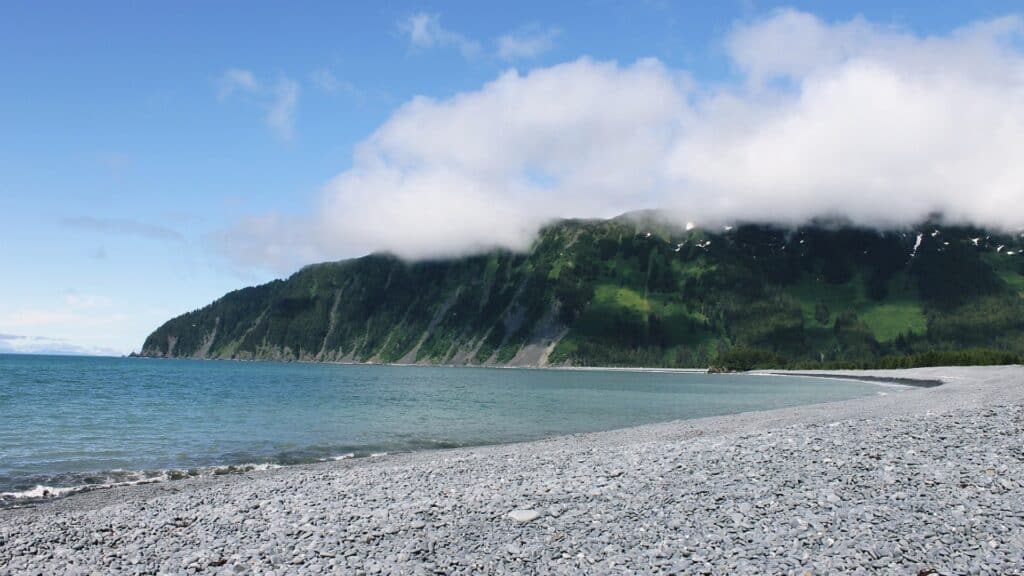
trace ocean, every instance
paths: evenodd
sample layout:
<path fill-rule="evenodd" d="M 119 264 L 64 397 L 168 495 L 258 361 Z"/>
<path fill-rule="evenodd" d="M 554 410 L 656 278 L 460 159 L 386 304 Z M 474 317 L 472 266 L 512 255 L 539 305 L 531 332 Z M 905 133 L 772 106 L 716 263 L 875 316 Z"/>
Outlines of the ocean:
<path fill-rule="evenodd" d="M 841 380 L 768 376 L 622 371 L 428 367 L 11 355 L 0 355 L 0 506 L 10 506 L 114 484 L 139 483 L 335 459 L 379 457 L 400 452 L 523 441 L 559 435 L 845 399 L 879 393 L 884 389 L 875 384 Z"/>

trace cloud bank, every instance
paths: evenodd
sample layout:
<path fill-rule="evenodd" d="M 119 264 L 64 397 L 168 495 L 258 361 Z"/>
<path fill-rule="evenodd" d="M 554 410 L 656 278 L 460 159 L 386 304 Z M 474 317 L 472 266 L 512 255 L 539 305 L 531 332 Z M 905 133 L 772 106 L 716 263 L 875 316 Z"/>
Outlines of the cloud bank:
<path fill-rule="evenodd" d="M 295 253 L 331 259 L 382 249 L 410 259 L 440 257 L 497 247 L 525 249 L 543 223 L 557 217 L 606 217 L 637 208 L 661 208 L 681 222 L 716 223 L 745 220 L 799 223 L 818 216 L 842 216 L 862 225 L 889 226 L 913 223 L 941 211 L 948 219 L 1004 228 L 1024 227 L 1024 57 L 1024 20 L 1015 16 L 973 23 L 942 36 L 926 36 L 860 19 L 832 24 L 800 11 L 780 11 L 767 18 L 737 25 L 724 42 L 739 80 L 713 86 L 653 59 L 624 64 L 584 59 L 523 73 L 511 69 L 477 90 L 439 100 L 420 97 L 406 103 L 356 149 L 352 167 L 329 182 Z M 242 225 L 224 237 L 250 246 L 259 239 L 241 238 L 254 227 Z M 285 237 L 264 225 L 263 238 Z"/>

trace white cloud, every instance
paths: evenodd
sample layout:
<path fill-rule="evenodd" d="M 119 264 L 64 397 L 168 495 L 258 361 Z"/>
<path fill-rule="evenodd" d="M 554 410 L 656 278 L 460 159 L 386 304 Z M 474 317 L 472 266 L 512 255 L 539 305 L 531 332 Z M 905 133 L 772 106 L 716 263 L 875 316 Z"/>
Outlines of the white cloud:
<path fill-rule="evenodd" d="M 232 68 L 225 71 L 219 79 L 218 99 L 224 100 L 237 91 L 249 93 L 255 93 L 260 91 L 261 87 L 251 71 L 243 69 Z"/>
<path fill-rule="evenodd" d="M 357 148 L 352 167 L 329 182 L 301 243 L 327 259 L 386 249 L 409 258 L 444 256 L 496 246 L 525 248 L 542 222 L 559 216 L 602 217 L 638 208 L 663 208 L 680 220 L 702 223 L 748 220 L 796 223 L 818 216 L 843 215 L 862 225 L 909 224 L 939 210 L 953 219 L 1006 228 L 1024 227 L 1024 105 L 1024 23 L 1016 16 L 976 23 L 942 36 L 923 36 L 859 19 L 831 24 L 801 12 L 781 11 L 766 19 L 737 26 L 727 39 L 728 53 L 744 78 L 734 85 L 703 85 L 652 59 L 629 65 L 583 59 L 522 74 L 511 70 L 478 89 L 441 100 L 417 98 L 404 105 Z"/>
<path fill-rule="evenodd" d="M 89 310 L 101 308 L 108 308 L 113 306 L 113 301 L 107 297 L 91 294 L 84 294 L 71 291 L 64 294 L 64 298 L 65 304 L 69 307 L 82 310 Z"/>
<path fill-rule="evenodd" d="M 116 356 L 122 353 L 112 348 L 100 346 L 85 346 L 72 343 L 62 339 L 49 337 L 0 334 L 0 353 L 31 354 L 59 354 Z"/>
<path fill-rule="evenodd" d="M 18 308 L 0 316 L 0 326 L 20 330 L 42 328 L 53 326 L 82 325 L 92 327 L 109 325 L 123 319 L 123 315 L 113 311 L 113 301 L 106 297 L 69 291 L 63 295 L 63 301 L 43 308 Z"/>
<path fill-rule="evenodd" d="M 1024 212 L 1010 208 L 1024 200 L 1024 165 L 1017 161 L 1024 152 L 1024 54 L 1013 39 L 1020 40 L 1024 31 L 1021 19 L 1008 18 L 974 24 L 942 37 L 921 37 L 860 21 L 830 25 L 805 14 L 786 11 L 766 21 L 739 28 L 731 42 L 733 57 L 754 86 L 747 91 L 722 91 L 699 102 L 692 122 L 686 124 L 666 161 L 667 178 L 691 193 L 668 195 L 666 203 L 703 217 L 752 219 L 756 217 L 795 223 L 820 214 L 841 214 L 863 224 L 894 225 L 922 219 L 937 210 L 951 218 L 1007 228 L 1024 225 Z M 790 85 L 772 90 L 770 81 L 783 79 Z"/>
<path fill-rule="evenodd" d="M 610 212 L 626 210 L 645 202 L 645 196 L 659 187 L 660 164 L 671 140 L 663 120 L 678 115 L 684 107 L 682 90 L 673 74 L 655 61 L 643 61 L 625 69 L 610 63 L 583 60 L 522 75 L 512 70 L 480 90 L 442 101 L 418 98 L 402 107 L 357 150 L 354 167 L 327 185 L 320 213 L 323 245 L 330 248 L 384 249 L 408 257 L 429 257 L 497 246 L 525 248 L 540 225 L 553 217 L 572 214 L 580 208 Z"/>
<path fill-rule="evenodd" d="M 325 93 L 330 94 L 340 93 L 358 97 L 362 96 L 361 91 L 352 83 L 348 81 L 340 79 L 327 68 L 319 68 L 311 72 L 309 76 L 310 83 L 315 87 Z"/>
<path fill-rule="evenodd" d="M 272 88 L 265 87 L 251 71 L 240 69 L 228 69 L 221 75 L 218 97 L 221 102 L 240 90 L 256 97 L 257 101 L 267 106 L 266 121 L 268 127 L 282 140 L 289 141 L 294 137 L 294 119 L 298 104 L 300 88 L 298 83 L 287 77 L 281 77 Z"/>
<path fill-rule="evenodd" d="M 497 54 L 500 59 L 507 60 L 526 59 L 535 58 L 553 48 L 560 31 L 554 28 L 541 28 L 533 26 L 505 34 L 499 37 L 497 41 Z"/>
<path fill-rule="evenodd" d="M 103 234 L 127 235 L 158 240 L 179 241 L 183 240 L 181 233 L 168 227 L 122 218 L 105 218 L 86 216 L 64 218 L 60 223 L 65 227 L 91 231 Z"/>
<path fill-rule="evenodd" d="M 441 24 L 439 15 L 424 12 L 420 12 L 402 19 L 399 23 L 399 28 L 408 38 L 410 43 L 414 46 L 422 48 L 447 47 L 456 48 L 465 58 L 472 58 L 479 54 L 480 50 L 479 43 L 460 34 L 444 28 Z"/>
<path fill-rule="evenodd" d="M 299 85 L 293 80 L 283 77 L 274 88 L 274 100 L 268 112 L 266 119 L 268 126 L 283 140 L 287 141 L 292 139 L 294 135 L 294 121 L 299 95 Z"/>
<path fill-rule="evenodd" d="M 318 88 L 328 93 L 333 93 L 337 91 L 341 85 L 339 81 L 331 71 L 325 68 L 318 68 L 311 73 L 310 78 L 313 84 Z"/>
<path fill-rule="evenodd" d="M 103 297 L 73 293 L 66 293 L 62 302 L 43 308 L 17 308 L 0 315 L 0 327 L 20 334 L 15 336 L 6 333 L 5 338 L 0 338 L 0 349 L 22 353 L 72 353 L 95 354 L 112 352 L 115 347 L 100 344 L 81 347 L 63 336 L 71 335 L 82 341 L 105 341 L 111 339 L 107 335 L 128 320 L 128 316 L 113 309 L 111 301 Z M 61 333 L 57 338 L 49 335 L 55 332 Z"/>
<path fill-rule="evenodd" d="M 283 273 L 294 271 L 295 267 L 324 259 L 326 254 L 317 243 L 315 231 L 311 233 L 311 225 L 308 219 L 286 217 L 276 213 L 242 218 L 233 227 L 213 234 L 206 239 L 212 251 L 230 256 L 230 260 L 239 275 L 246 276 L 249 269 L 261 268 Z"/>
<path fill-rule="evenodd" d="M 169 317 L 170 312 L 161 308 L 144 306 L 129 314 L 122 310 L 124 304 L 105 296 L 70 290 L 61 295 L 56 295 L 35 305 L 0 309 L 0 351 L 28 353 L 119 354 L 127 353 L 141 345 L 138 335 L 148 333 L 153 326 Z"/>

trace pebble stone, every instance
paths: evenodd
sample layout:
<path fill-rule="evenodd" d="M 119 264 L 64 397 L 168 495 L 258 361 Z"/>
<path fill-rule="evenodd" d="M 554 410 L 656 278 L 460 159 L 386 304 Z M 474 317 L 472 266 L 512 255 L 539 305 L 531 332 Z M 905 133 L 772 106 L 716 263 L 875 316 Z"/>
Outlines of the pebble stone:
<path fill-rule="evenodd" d="M 879 395 L 840 402 L 661 424 L 510 445 L 393 455 L 89 492 L 24 508 L 0 509 L 0 576 L 38 574 L 665 574 L 1024 574 L 1024 368 L 1018 367 L 922 369 L 871 374 L 946 380 L 936 388 L 879 387 Z"/>
<path fill-rule="evenodd" d="M 512 510 L 508 515 L 511 519 L 519 523 L 528 523 L 540 518 L 540 513 L 535 510 Z"/>

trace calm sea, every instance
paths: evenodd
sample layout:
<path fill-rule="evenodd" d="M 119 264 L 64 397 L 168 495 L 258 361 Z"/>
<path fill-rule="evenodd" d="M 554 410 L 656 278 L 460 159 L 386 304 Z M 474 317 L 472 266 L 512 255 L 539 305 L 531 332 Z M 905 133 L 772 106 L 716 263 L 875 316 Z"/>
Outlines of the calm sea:
<path fill-rule="evenodd" d="M 11 355 L 0 355 L 0 507 L 109 484 L 138 482 L 331 459 L 382 455 L 396 452 L 520 441 L 565 434 L 843 399 L 878 393 L 877 385 L 847 381 L 761 376 L 587 371 L 333 365 L 262 362 L 258 363 Z"/>

